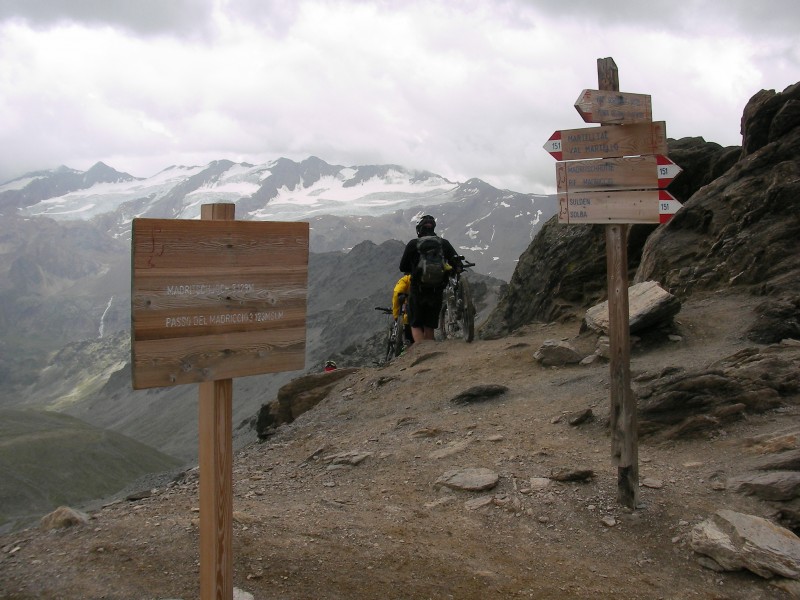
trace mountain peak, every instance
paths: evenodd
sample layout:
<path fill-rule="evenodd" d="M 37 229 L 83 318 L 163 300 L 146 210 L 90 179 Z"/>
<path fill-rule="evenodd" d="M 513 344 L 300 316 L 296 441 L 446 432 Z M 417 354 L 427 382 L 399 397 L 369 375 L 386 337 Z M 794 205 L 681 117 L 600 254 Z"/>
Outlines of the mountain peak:
<path fill-rule="evenodd" d="M 120 172 L 100 161 L 99 161 L 83 174 L 83 179 L 88 188 L 97 183 L 114 183 L 135 180 L 138 179 L 129 174 Z"/>

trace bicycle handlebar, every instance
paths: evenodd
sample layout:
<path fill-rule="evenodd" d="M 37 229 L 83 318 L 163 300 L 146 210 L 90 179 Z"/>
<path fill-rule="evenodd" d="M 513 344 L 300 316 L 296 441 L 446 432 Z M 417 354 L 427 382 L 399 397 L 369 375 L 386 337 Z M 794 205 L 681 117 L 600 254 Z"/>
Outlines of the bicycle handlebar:
<path fill-rule="evenodd" d="M 392 314 L 392 312 L 393 312 L 391 308 L 379 307 L 374 307 L 374 310 L 380 311 L 386 314 Z"/>
<path fill-rule="evenodd" d="M 463 255 L 459 255 L 456 257 L 461 260 L 464 267 L 467 268 L 476 266 L 476 263 L 472 262 L 468 260 Z"/>

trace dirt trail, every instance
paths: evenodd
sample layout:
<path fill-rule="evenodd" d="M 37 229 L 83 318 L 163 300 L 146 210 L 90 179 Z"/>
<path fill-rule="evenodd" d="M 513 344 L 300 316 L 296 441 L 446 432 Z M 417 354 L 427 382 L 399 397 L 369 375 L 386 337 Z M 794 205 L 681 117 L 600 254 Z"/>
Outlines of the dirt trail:
<path fill-rule="evenodd" d="M 642 439 L 640 446 L 640 480 L 641 509 L 631 512 L 616 503 L 616 469 L 610 462 L 610 440 L 605 423 L 608 413 L 608 365 L 542 368 L 531 357 L 544 340 L 568 338 L 580 346 L 593 347 L 594 337 L 577 337 L 578 323 L 533 325 L 512 337 L 469 344 L 459 341 L 435 342 L 415 348 L 386 367 L 364 369 L 342 381 L 324 402 L 265 443 L 252 445 L 236 455 L 234 463 L 234 585 L 259 599 L 486 598 L 747 599 L 790 598 L 787 594 L 751 573 L 717 573 L 701 566 L 687 543 L 691 528 L 720 507 L 763 516 L 769 513 L 766 505 L 716 484 L 737 473 L 737 465 L 754 451 L 744 440 L 796 428 L 797 406 L 754 417 L 697 439 L 656 445 Z M 56 532 L 25 531 L 0 538 L 0 599 L 198 598 L 197 472 L 137 502 L 121 502 L 97 511 L 88 526 Z M 717 295 L 688 302 L 678 317 L 682 341 L 633 346 L 632 374 L 672 365 L 702 366 L 750 345 L 739 338 L 753 298 Z M 465 467 L 486 468 L 500 476 L 496 488 L 480 492 L 457 491 L 435 484 L 446 471 Z M 510 390 L 499 398 L 472 405 L 454 405 L 449 399 L 477 384 L 503 384 Z M 588 483 L 540 483 L 555 469 L 592 469 L 596 475 Z M 584 426 L 570 426 L 563 415 L 590 407 L 597 418 Z"/>

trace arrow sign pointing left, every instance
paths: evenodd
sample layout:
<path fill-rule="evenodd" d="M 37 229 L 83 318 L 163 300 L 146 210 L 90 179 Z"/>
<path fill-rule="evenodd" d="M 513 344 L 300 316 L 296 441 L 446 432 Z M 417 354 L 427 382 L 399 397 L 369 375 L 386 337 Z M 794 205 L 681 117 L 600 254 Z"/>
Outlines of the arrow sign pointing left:
<path fill-rule="evenodd" d="M 666 155 L 668 151 L 665 121 L 625 124 L 556 131 L 542 147 L 557 160 L 572 160 L 594 158 L 611 158 L 636 155 L 659 154 Z"/>

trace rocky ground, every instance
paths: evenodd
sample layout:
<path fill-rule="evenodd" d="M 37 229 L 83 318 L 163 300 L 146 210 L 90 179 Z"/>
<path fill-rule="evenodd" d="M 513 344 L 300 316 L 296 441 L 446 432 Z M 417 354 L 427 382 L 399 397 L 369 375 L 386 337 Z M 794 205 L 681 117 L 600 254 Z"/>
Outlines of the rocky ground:
<path fill-rule="evenodd" d="M 773 439 L 798 446 L 798 397 L 786 398 L 781 407 L 685 439 L 656 442 L 651 437 L 640 440 L 640 507 L 632 512 L 617 503 L 616 468 L 610 460 L 608 364 L 544 368 L 532 358 L 545 339 L 567 339 L 588 353 L 595 347 L 596 335 L 578 334 L 579 323 L 530 325 L 512 337 L 466 344 L 462 341 L 432 342 L 413 349 L 386 367 L 363 369 L 342 379 L 325 401 L 265 442 L 248 446 L 234 458 L 234 586 L 258 599 L 480 598 L 775 599 L 796 597 L 788 580 L 764 579 L 748 571 L 718 572 L 706 567 L 689 545 L 691 529 L 720 508 L 773 519 L 774 506 L 725 485 Z M 156 488 L 137 500 L 118 501 L 92 512 L 87 525 L 48 531 L 35 528 L 0 537 L 0 599 L 193 599 L 199 597 L 198 472 L 190 470 L 181 480 Z M 691 298 L 676 318 L 680 338 L 653 340 L 634 346 L 631 362 L 632 375 L 672 366 L 697 367 L 753 345 L 742 338 L 758 299 L 744 295 L 716 294 Z M 457 490 L 442 483 L 456 469 L 474 469 L 498 484 L 482 491 Z M 484 402 L 460 404 L 451 400 L 473 385 L 506 385 L 508 392 Z M 586 481 L 560 482 L 549 478 L 562 470 L 594 472 Z M 571 426 L 569 415 L 591 407 L 595 419 Z"/>

